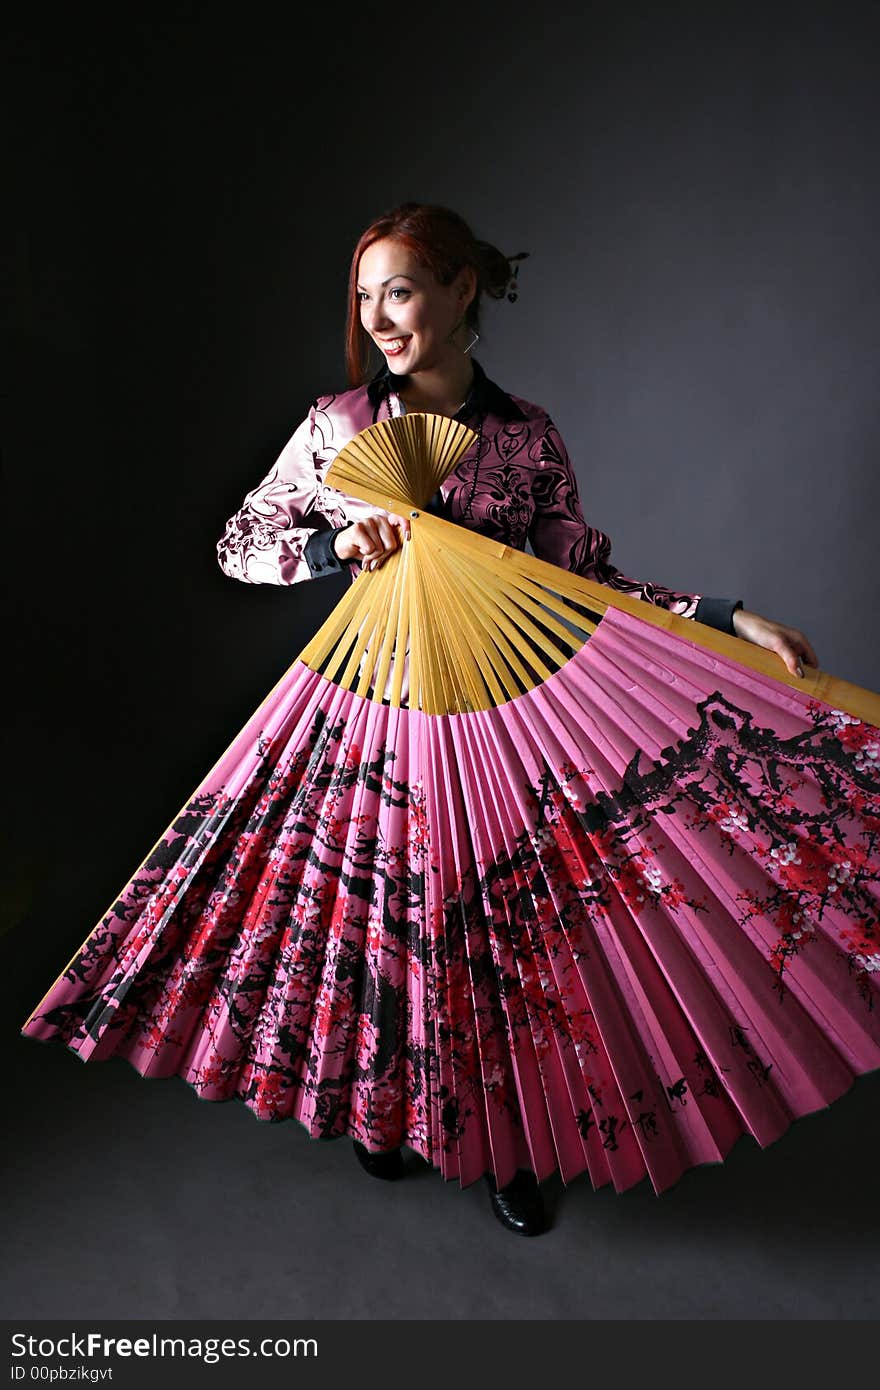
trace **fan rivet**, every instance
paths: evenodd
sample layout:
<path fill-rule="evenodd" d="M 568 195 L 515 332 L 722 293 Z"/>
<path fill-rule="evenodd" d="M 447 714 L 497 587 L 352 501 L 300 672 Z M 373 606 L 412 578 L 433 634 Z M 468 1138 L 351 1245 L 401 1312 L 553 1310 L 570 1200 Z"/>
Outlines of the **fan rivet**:
<path fill-rule="evenodd" d="M 420 514 L 416 511 L 412 511 L 409 515 L 413 518 L 417 518 Z"/>

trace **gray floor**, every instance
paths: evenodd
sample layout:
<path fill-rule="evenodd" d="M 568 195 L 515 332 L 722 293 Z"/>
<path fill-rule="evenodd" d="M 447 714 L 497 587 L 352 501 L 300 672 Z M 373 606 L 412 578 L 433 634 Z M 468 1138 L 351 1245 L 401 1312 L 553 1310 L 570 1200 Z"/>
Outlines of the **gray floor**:
<path fill-rule="evenodd" d="M 181 1079 L 145 1080 L 121 1059 L 85 1065 L 63 1047 L 13 1036 L 9 1113 L 14 1129 L 4 1147 L 5 1183 L 3 1318 L 302 1318 L 813 1319 L 874 1318 L 880 1311 L 877 1157 L 879 1075 L 863 1078 L 832 1108 L 801 1120 L 766 1151 L 744 1137 L 724 1164 L 693 1170 L 659 1199 L 646 1183 L 619 1197 L 607 1188 L 595 1194 L 585 1179 L 565 1189 L 558 1180 L 547 1185 L 555 1226 L 543 1237 L 527 1240 L 508 1233 L 493 1219 L 482 1183 L 462 1192 L 410 1156 L 414 1171 L 398 1185 L 372 1181 L 356 1164 L 348 1141 L 313 1142 L 297 1123 L 260 1123 L 241 1102 L 203 1103 Z M 15 1030 L 28 1012 L 16 1002 L 3 1010 Z"/>

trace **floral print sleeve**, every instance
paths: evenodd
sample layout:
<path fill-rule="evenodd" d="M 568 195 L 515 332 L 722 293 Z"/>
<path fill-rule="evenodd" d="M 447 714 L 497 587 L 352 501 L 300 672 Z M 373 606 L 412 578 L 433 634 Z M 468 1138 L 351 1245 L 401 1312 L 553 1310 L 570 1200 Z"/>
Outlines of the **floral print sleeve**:
<path fill-rule="evenodd" d="M 658 584 L 633 579 L 624 575 L 610 562 L 611 540 L 606 534 L 588 525 L 583 516 L 575 473 L 565 445 L 554 423 L 547 416 L 546 427 L 537 445 L 534 490 L 534 515 L 529 531 L 529 539 L 536 556 L 590 579 L 667 609 L 683 617 L 694 618 L 701 595 L 672 590 Z"/>
<path fill-rule="evenodd" d="M 242 507 L 231 517 L 217 546 L 219 565 L 228 577 L 256 584 L 266 583 L 288 585 L 310 579 L 313 575 L 304 551 L 314 534 L 338 523 L 337 510 L 324 495 L 323 481 L 315 460 L 315 405 L 299 426 L 262 482 L 246 495 Z"/>

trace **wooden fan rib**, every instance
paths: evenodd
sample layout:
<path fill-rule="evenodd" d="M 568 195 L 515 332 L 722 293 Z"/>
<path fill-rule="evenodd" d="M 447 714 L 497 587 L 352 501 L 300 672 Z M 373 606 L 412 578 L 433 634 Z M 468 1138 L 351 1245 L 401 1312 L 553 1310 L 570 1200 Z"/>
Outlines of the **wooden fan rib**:
<path fill-rule="evenodd" d="M 567 655 L 562 655 L 546 635 L 523 621 L 521 627 L 531 637 L 537 637 L 547 656 L 554 661 L 563 661 L 582 645 L 582 640 L 575 636 L 567 626 L 557 620 L 553 613 L 566 613 L 568 609 L 565 603 L 523 576 L 519 576 L 514 569 L 487 565 L 479 567 L 491 578 L 486 581 L 487 588 L 497 596 L 503 593 L 522 611 L 538 621 L 561 638 L 568 650 Z M 588 630 L 596 630 L 593 623 Z"/>
<path fill-rule="evenodd" d="M 438 541 L 451 549 L 473 558 L 479 557 L 479 562 L 493 574 L 543 597 L 558 612 L 564 614 L 566 602 L 578 598 L 591 597 L 593 606 L 604 612 L 609 605 L 606 586 L 595 585 L 581 577 L 548 564 L 512 547 L 477 536 L 443 518 L 430 515 L 430 523 L 435 525 Z M 487 543 L 473 548 L 469 542 L 470 536 Z M 585 594 L 582 587 L 587 585 L 589 593 Z M 536 565 L 541 567 L 540 571 L 535 570 Z"/>
<path fill-rule="evenodd" d="M 383 699 L 386 687 L 400 624 L 401 614 L 404 610 L 404 592 L 409 579 L 410 547 L 408 543 L 399 553 L 399 561 L 393 568 L 391 588 L 388 607 L 386 613 L 385 630 L 378 661 L 376 679 L 376 698 Z M 404 649 L 398 646 L 396 650 L 396 656 L 402 663 L 403 659 L 402 653 Z"/>
<path fill-rule="evenodd" d="M 430 523 L 449 547 L 473 556 L 479 556 L 485 565 L 515 565 L 517 572 L 537 582 L 543 588 L 564 597 L 582 601 L 590 599 L 590 606 L 604 613 L 608 606 L 616 605 L 617 593 L 609 588 L 526 553 L 504 543 L 490 539 L 439 516 L 430 515 Z M 650 609 L 655 605 L 646 604 Z"/>
<path fill-rule="evenodd" d="M 433 591 L 432 615 L 434 619 L 435 647 L 439 658 L 450 670 L 459 694 L 459 708 L 463 699 L 483 705 L 487 693 L 473 647 L 463 640 L 464 634 L 473 632 L 468 605 L 459 579 L 446 565 L 437 563 L 438 556 L 428 540 L 424 547 L 429 584 Z"/>
<path fill-rule="evenodd" d="M 394 497 L 405 502 L 408 507 L 414 505 L 416 494 L 408 489 L 407 480 L 401 476 L 401 471 L 387 467 L 377 467 L 374 454 L 371 459 L 369 488 L 364 482 L 363 474 L 353 466 L 340 470 L 334 476 L 334 485 L 356 500 L 370 501 L 372 498 L 365 496 L 366 492 Z"/>
<path fill-rule="evenodd" d="M 376 629 L 371 602 L 363 624 L 354 634 L 354 643 L 349 651 L 346 663 L 339 677 L 339 683 L 351 691 L 358 682 L 358 694 L 366 694 L 365 688 L 360 680 L 364 669 L 364 657 L 369 651 L 370 641 Z"/>
<path fill-rule="evenodd" d="M 472 600 L 473 604 L 487 614 L 490 622 L 513 643 L 519 642 L 525 629 L 519 618 L 519 612 L 512 603 L 504 597 L 488 602 L 484 593 L 474 586 Z M 504 649 L 503 658 L 527 689 L 535 685 L 535 675 L 527 672 L 518 655 L 513 644 Z M 542 680 L 548 679 L 554 672 L 534 653 L 531 657 L 533 670 Z M 560 652 L 554 669 L 559 669 L 570 657 Z M 464 575 L 469 579 L 471 575 L 465 570 Z M 455 565 L 455 560 L 448 560 L 450 564 Z"/>
<path fill-rule="evenodd" d="M 509 607 L 507 612 L 493 599 L 487 596 L 479 571 L 475 572 L 461 560 L 451 556 L 446 551 L 443 564 L 456 575 L 459 589 L 466 597 L 468 610 L 477 616 L 488 640 L 480 643 L 485 656 L 511 695 L 519 691 L 510 685 L 509 672 L 514 672 L 518 680 L 529 686 L 534 683 L 534 676 L 526 672 L 517 654 L 522 637 L 522 628 L 513 609 Z M 547 668 L 542 667 L 545 677 L 552 673 Z"/>
<path fill-rule="evenodd" d="M 420 570 L 420 596 L 423 638 L 423 659 L 427 665 L 426 686 L 430 693 L 430 703 L 427 707 L 431 713 L 446 713 L 459 707 L 462 688 L 467 685 L 465 672 L 452 673 L 448 659 L 448 649 L 445 644 L 437 642 L 436 595 L 431 592 L 429 566 L 423 565 Z"/>
<path fill-rule="evenodd" d="M 373 489 L 405 497 L 409 495 L 409 481 L 399 456 L 399 441 L 384 440 L 380 437 L 372 442 L 371 448 L 354 447 L 344 460 L 340 454 L 329 469 L 325 480 L 338 488 L 344 486 L 349 495 L 359 495 L 356 490 L 368 479 Z M 393 442 L 396 446 L 395 451 L 390 447 Z"/>
<path fill-rule="evenodd" d="M 407 625 L 409 636 L 409 708 L 423 709 L 423 690 L 420 675 L 422 644 L 418 586 L 418 564 L 412 566 L 411 579 L 406 595 L 408 611 Z"/>
<path fill-rule="evenodd" d="M 426 596 L 423 590 L 423 577 L 420 566 L 414 566 L 411 590 L 411 622 L 412 644 L 410 663 L 410 689 L 416 691 L 418 707 L 427 713 L 445 712 L 438 696 L 431 657 L 430 633 L 427 629 Z"/>
<path fill-rule="evenodd" d="M 485 645 L 479 630 L 472 621 L 472 610 L 466 602 L 458 576 L 446 565 L 433 565 L 430 582 L 434 590 L 435 646 L 438 661 L 450 670 L 457 697 L 455 708 L 485 708 L 489 704 L 504 700 L 504 694 L 491 668 L 488 672 L 480 665 L 477 654 Z M 438 619 L 443 612 L 452 616 L 444 623 Z M 426 569 L 431 563 L 433 552 L 428 551 Z M 470 645 L 464 638 L 469 632 L 472 638 Z"/>
<path fill-rule="evenodd" d="M 345 635 L 355 620 L 362 602 L 363 588 L 355 581 L 325 622 L 300 652 L 299 659 L 314 669 L 318 670 L 340 641 L 344 640 Z"/>
<path fill-rule="evenodd" d="M 419 607 L 420 630 L 424 638 L 424 643 L 420 650 L 420 660 L 433 661 L 441 670 L 441 678 L 444 685 L 448 687 L 454 684 L 452 673 L 448 672 L 445 652 L 436 640 L 436 605 L 427 604 L 424 591 L 431 589 L 431 578 L 427 573 L 429 561 L 420 545 L 418 536 L 416 542 L 418 548 L 416 560 L 421 575 L 426 582 L 420 586 L 416 596 L 416 601 Z M 419 663 L 411 662 L 411 668 L 414 672 L 416 681 L 419 686 L 429 683 L 429 673 L 423 669 Z M 447 702 L 451 698 L 447 695 L 443 697 Z"/>
<path fill-rule="evenodd" d="M 397 478 L 399 485 L 389 489 L 410 498 L 410 505 L 423 506 L 477 437 L 475 432 L 461 422 L 451 420 L 437 431 L 425 427 L 434 417 L 422 412 L 410 412 L 403 416 L 376 422 L 362 431 L 340 450 L 325 476 L 325 483 L 361 500 L 372 501 L 361 490 L 384 491 L 388 482 Z M 432 451 L 439 441 L 439 455 L 434 457 Z M 377 473 L 386 481 L 377 485 Z"/>
<path fill-rule="evenodd" d="M 446 567 L 457 575 L 459 589 L 466 594 L 468 609 L 478 622 L 483 636 L 478 648 L 483 654 L 495 680 L 500 682 L 505 692 L 505 698 L 512 698 L 519 694 L 523 686 L 530 688 L 535 684 L 535 676 L 527 671 L 519 656 L 518 649 L 522 634 L 520 626 L 514 622 L 494 603 L 488 600 L 476 574 L 455 560 L 450 561 L 447 553 Z M 546 677 L 552 674 L 546 667 L 542 667 Z"/>
<path fill-rule="evenodd" d="M 398 445 L 393 473 L 395 488 L 401 495 L 415 499 L 421 495 L 422 485 L 423 461 L 420 456 L 418 441 L 411 429 L 397 430 L 394 435 Z"/>
<path fill-rule="evenodd" d="M 370 580 L 379 580 L 379 573 L 369 573 L 364 570 L 352 588 L 358 590 L 357 601 L 353 607 L 351 617 L 340 644 L 332 652 L 325 674 L 350 690 L 376 628 L 375 606 L 377 593 L 376 584 L 370 584 Z M 344 660 L 342 673 L 338 674 Z"/>
<path fill-rule="evenodd" d="M 568 612 L 567 605 L 557 600 L 556 596 L 527 580 L 523 580 L 510 586 L 508 592 L 516 595 L 516 601 L 523 610 L 562 640 L 570 654 L 582 646 L 582 640 L 575 636 L 567 626 L 558 620 L 555 614 Z M 547 636 L 542 633 L 541 640 L 545 644 L 548 655 L 552 655 L 554 649 Z"/>
<path fill-rule="evenodd" d="M 381 699 L 385 686 L 378 677 L 377 670 L 389 638 L 391 627 L 394 594 L 399 580 L 402 563 L 401 552 L 395 552 L 379 570 L 370 573 L 372 594 L 369 612 L 376 618 L 369 636 L 363 644 L 356 691 L 358 695 L 367 696 L 376 680 L 377 698 Z"/>
<path fill-rule="evenodd" d="M 485 702 L 486 692 L 476 685 L 472 664 L 458 641 L 458 630 L 444 625 L 440 619 L 442 608 L 442 596 L 438 587 L 439 575 L 429 555 L 420 566 L 420 600 L 423 638 L 422 655 L 424 669 L 420 668 L 419 674 L 424 681 L 427 697 L 426 709 L 433 713 L 449 712 L 457 710 L 476 700 Z M 453 659 L 453 650 L 457 659 Z"/>
<path fill-rule="evenodd" d="M 391 703 L 399 709 L 403 698 L 403 683 L 404 675 L 407 670 L 407 658 L 410 648 L 409 612 L 410 612 L 409 597 L 412 586 L 410 568 L 412 561 L 408 554 L 404 559 L 407 583 L 402 583 L 398 613 L 395 640 L 396 657 L 393 670 Z"/>
<path fill-rule="evenodd" d="M 567 650 L 562 650 L 552 642 L 546 631 L 536 626 L 531 620 L 532 616 L 545 617 L 542 610 L 525 596 L 519 585 L 493 582 L 500 576 L 487 568 L 480 592 L 488 595 L 499 613 L 503 612 L 514 624 L 517 630 L 529 638 L 552 664 L 558 670 L 580 646 L 580 642 L 575 640 L 567 629 L 560 628 Z M 542 678 L 546 678 L 551 672 L 541 665 Z M 506 576 L 502 573 L 501 578 L 506 580 Z"/>

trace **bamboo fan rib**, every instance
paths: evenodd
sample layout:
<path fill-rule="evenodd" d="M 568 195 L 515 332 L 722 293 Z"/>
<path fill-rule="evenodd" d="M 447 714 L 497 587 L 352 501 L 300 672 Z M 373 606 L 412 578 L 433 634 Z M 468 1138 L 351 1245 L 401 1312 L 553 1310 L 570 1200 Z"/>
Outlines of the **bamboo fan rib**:
<path fill-rule="evenodd" d="M 466 426 L 442 415 L 415 412 L 379 422 L 361 431 L 338 453 L 325 479 L 338 489 L 391 510 L 381 498 L 405 502 L 414 507 L 424 506 L 478 436 Z"/>
<path fill-rule="evenodd" d="M 410 412 L 365 428 L 338 453 L 325 480 L 348 495 L 410 518 L 411 538 L 374 571 L 362 571 L 334 612 L 299 655 L 305 665 L 362 696 L 435 714 L 461 713 L 494 708 L 548 680 L 589 639 L 609 607 L 622 610 L 874 724 L 880 723 L 880 696 L 809 667 L 803 680 L 789 675 L 776 654 L 567 571 L 422 510 L 476 438 L 474 431 L 444 416 Z"/>

